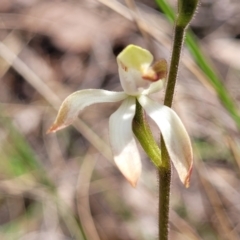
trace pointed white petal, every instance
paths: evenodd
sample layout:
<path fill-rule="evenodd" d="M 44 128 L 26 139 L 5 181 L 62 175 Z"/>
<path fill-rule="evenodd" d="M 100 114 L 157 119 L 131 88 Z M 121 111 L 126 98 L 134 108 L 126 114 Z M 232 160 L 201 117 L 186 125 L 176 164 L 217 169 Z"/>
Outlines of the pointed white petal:
<path fill-rule="evenodd" d="M 171 108 L 161 105 L 157 103 L 145 96 L 141 96 L 138 100 L 149 116 L 153 119 L 160 129 L 167 149 L 170 157 L 176 169 L 181 180 L 187 188 L 189 186 L 189 182 L 192 168 L 193 160 L 192 149 L 190 139 L 187 132 L 180 119 L 177 115 Z"/>
<path fill-rule="evenodd" d="M 78 115 L 81 110 L 88 106 L 96 103 L 109 102 L 117 102 L 122 100 L 126 98 L 128 96 L 123 92 L 114 92 L 105 90 L 95 89 L 88 89 L 86 90 L 82 90 L 75 92 L 67 97 L 62 104 L 58 113 L 57 117 L 55 121 L 48 131 L 49 132 L 54 132 L 63 128 L 71 124 L 75 119 Z"/>
<path fill-rule="evenodd" d="M 140 157 L 136 143 L 133 135 L 132 128 L 132 121 L 135 114 L 136 106 L 135 100 L 137 100 L 133 97 L 129 97 L 124 100 L 122 104 L 117 111 L 112 114 L 110 118 L 109 125 L 110 142 L 111 144 L 115 162 L 118 167 L 122 173 L 131 184 L 132 186 L 136 186 L 137 180 L 139 179 L 141 172 L 141 162 Z"/>

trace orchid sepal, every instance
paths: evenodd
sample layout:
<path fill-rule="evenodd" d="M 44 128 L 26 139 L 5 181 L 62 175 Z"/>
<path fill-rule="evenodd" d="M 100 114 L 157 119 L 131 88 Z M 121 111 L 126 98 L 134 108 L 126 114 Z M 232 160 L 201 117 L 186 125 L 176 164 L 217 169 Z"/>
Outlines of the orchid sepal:
<path fill-rule="evenodd" d="M 150 117 L 156 123 L 160 130 L 164 140 L 168 153 L 173 164 L 178 174 L 180 179 L 187 188 L 189 185 L 192 168 L 193 162 L 193 156 L 190 138 L 183 124 L 180 119 L 174 111 L 170 108 L 166 106 L 158 104 L 158 103 L 152 100 L 146 96 L 143 95 L 137 98 L 139 102 L 146 112 Z"/>
<path fill-rule="evenodd" d="M 135 101 L 137 100 L 133 97 L 127 97 L 122 103 L 118 110 L 113 113 L 110 117 L 109 122 L 109 130 L 110 142 L 112 149 L 115 162 L 119 169 L 133 187 L 135 187 L 140 176 L 141 172 L 141 161 L 140 156 L 134 136 L 132 129 L 132 122 L 135 114 L 136 106 Z"/>

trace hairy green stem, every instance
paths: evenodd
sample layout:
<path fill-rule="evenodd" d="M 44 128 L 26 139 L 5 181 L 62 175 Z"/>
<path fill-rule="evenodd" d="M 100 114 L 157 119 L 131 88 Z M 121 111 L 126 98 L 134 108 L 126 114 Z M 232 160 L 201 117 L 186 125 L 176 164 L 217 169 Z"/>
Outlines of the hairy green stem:
<path fill-rule="evenodd" d="M 171 165 L 170 160 L 163 138 L 161 138 L 161 152 L 163 165 L 158 169 L 159 183 L 159 240 L 168 240 L 168 235 L 169 211 L 170 194 L 171 176 Z M 178 69 L 184 37 L 184 27 L 176 25 L 174 39 L 172 55 L 166 90 L 164 102 L 164 106 L 165 105 L 171 108 L 173 99 L 176 82 L 177 79 Z"/>
<path fill-rule="evenodd" d="M 159 231 L 159 240 L 166 240 L 168 239 L 169 225 L 169 213 L 170 195 L 171 175 L 171 165 L 169 159 L 168 153 L 162 138 L 161 139 L 161 143 L 162 141 L 161 147 L 162 159 L 164 159 L 164 166 L 158 168 L 159 184 L 159 213 L 158 217 L 159 225 L 158 223 Z"/>
<path fill-rule="evenodd" d="M 186 29 L 193 16 L 197 6 L 198 0 L 179 0 L 178 5 L 178 15 L 176 19 L 176 22 L 174 34 L 173 47 L 170 65 L 167 84 L 165 96 L 164 101 L 164 105 L 171 107 L 172 105 L 175 88 L 180 60 L 182 48 L 184 40 L 185 29 Z M 163 139 L 161 136 L 161 147 L 162 165 L 158 168 L 159 182 L 159 240 L 168 240 L 169 226 L 169 211 L 170 197 L 171 175 L 171 166 L 170 159 Z"/>
<path fill-rule="evenodd" d="M 184 32 L 185 28 L 181 26 L 176 25 L 175 30 L 173 47 L 171 61 L 169 70 L 168 79 L 165 96 L 164 102 L 165 103 L 163 104 L 171 108 L 172 104 L 174 93 L 177 77 L 179 64 L 181 53 L 183 43 L 184 39 Z"/>

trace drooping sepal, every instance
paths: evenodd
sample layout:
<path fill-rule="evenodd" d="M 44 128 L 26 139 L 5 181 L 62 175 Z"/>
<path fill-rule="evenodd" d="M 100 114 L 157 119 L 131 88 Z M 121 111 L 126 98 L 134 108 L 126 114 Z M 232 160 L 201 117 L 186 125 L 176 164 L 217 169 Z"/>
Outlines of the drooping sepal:
<path fill-rule="evenodd" d="M 134 117 L 135 113 L 136 106 L 134 97 L 129 97 L 124 100 L 122 104 L 117 111 L 112 114 L 109 121 L 109 130 L 110 142 L 113 153 L 114 159 L 117 166 L 122 173 L 130 183 L 134 187 L 135 187 L 140 176 L 141 172 L 141 161 L 140 156 L 135 139 L 133 134 L 132 127 L 132 121 Z"/>

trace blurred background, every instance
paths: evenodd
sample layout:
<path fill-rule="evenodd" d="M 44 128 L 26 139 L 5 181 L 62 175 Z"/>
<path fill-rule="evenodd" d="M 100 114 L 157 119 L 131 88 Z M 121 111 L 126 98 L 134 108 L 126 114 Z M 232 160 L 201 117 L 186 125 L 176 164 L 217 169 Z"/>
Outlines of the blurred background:
<path fill-rule="evenodd" d="M 114 165 L 109 147 L 108 132 L 108 119 L 111 114 L 120 104 L 100 104 L 91 106 L 82 112 L 74 125 L 56 133 L 46 135 L 47 130 L 55 119 L 58 108 L 65 97 L 76 90 L 94 88 L 121 91 L 117 70 L 116 56 L 127 44 L 136 44 L 151 50 L 156 59 L 165 58 L 169 63 L 173 36 L 172 9 L 176 10 L 177 2 L 170 0 L 147 1 L 82 0 L 0 0 L 0 239 L 7 240 L 66 240 L 70 239 L 87 240 L 149 240 L 157 239 L 158 180 L 156 171 L 139 145 L 142 157 L 143 171 L 136 189 L 132 188 Z M 195 18 L 190 27 L 191 33 L 187 37 L 182 58 L 173 108 L 179 114 L 191 137 L 194 150 L 194 165 L 190 189 L 185 189 L 174 170 L 172 178 L 170 226 L 170 239 L 183 240 L 213 240 L 224 239 L 235 240 L 240 239 L 240 119 L 238 110 L 240 98 L 239 82 L 240 76 L 240 2 L 236 0 L 202 0 Z M 158 129 L 150 121 L 156 140 L 160 139 Z M 163 101 L 164 91 L 153 96 L 159 102 Z"/>

